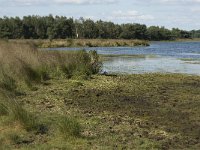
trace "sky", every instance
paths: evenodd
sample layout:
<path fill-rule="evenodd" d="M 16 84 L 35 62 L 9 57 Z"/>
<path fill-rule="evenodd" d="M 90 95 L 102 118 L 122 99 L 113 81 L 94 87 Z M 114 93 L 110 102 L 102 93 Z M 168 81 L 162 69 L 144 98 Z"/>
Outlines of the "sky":
<path fill-rule="evenodd" d="M 138 23 L 145 24 L 148 26 L 156 25 L 157 26 L 164 26 L 170 29 L 174 27 L 177 27 L 181 29 L 187 30 L 200 29 L 200 0 L 0 0 L 0 17 L 6 16 L 11 17 L 17 16 L 21 17 L 29 15 L 36 15 L 45 16 L 50 14 L 55 15 L 63 16 L 72 17 L 77 19 L 81 17 L 88 18 L 95 20 L 99 20 L 100 19 L 106 21 L 111 21 L 119 24 L 124 23 Z"/>

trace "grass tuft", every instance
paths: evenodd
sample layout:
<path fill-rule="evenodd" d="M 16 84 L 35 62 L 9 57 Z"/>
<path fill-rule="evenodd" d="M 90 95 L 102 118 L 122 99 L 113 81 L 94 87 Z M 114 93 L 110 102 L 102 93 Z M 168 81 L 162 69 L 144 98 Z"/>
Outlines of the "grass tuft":
<path fill-rule="evenodd" d="M 2 103 L 0 103 L 0 116 L 8 115 L 9 113 L 7 106 L 6 106 Z"/>
<path fill-rule="evenodd" d="M 14 119 L 15 120 L 19 121 L 27 131 L 32 131 L 37 129 L 39 125 L 36 117 L 32 114 L 28 112 L 20 106 L 15 106 L 12 111 Z"/>
<path fill-rule="evenodd" d="M 61 117 L 58 124 L 59 129 L 60 133 L 61 134 L 62 134 L 64 138 L 69 138 L 71 136 L 76 137 L 80 136 L 81 128 L 80 124 L 74 119 L 73 118 Z"/>

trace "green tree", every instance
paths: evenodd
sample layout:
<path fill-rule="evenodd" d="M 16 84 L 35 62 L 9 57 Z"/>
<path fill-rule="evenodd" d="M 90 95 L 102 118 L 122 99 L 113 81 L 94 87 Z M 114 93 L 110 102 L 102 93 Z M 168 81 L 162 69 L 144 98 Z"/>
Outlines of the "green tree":
<path fill-rule="evenodd" d="M 84 38 L 93 39 L 93 38 L 97 38 L 98 36 L 98 30 L 95 23 L 90 19 L 86 19 L 88 20 L 83 20 L 82 24 L 83 28 L 83 34 Z"/>

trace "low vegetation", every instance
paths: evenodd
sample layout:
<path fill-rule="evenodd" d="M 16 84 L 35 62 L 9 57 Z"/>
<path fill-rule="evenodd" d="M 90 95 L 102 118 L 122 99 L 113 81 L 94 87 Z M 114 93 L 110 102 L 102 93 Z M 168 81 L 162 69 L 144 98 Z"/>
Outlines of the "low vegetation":
<path fill-rule="evenodd" d="M 108 39 L 110 40 L 96 39 L 91 40 L 87 39 L 78 39 L 72 40 L 74 39 L 71 39 L 67 40 L 59 40 L 45 41 L 41 44 L 38 46 L 42 48 L 57 47 L 121 47 L 126 46 L 126 47 L 143 46 L 149 46 L 149 42 L 148 41 L 136 40 L 116 40 Z"/>
<path fill-rule="evenodd" d="M 100 70 L 101 66 L 98 56 L 94 50 L 88 53 L 84 51 L 71 52 L 40 51 L 29 44 L 22 44 L 2 42 L 0 46 L 1 75 L 0 78 L 0 149 L 96 149 L 159 149 L 191 149 L 198 150 L 200 146 L 200 111 L 199 107 L 200 103 L 200 77 L 177 74 L 160 74 L 126 75 L 94 75 Z"/>
<path fill-rule="evenodd" d="M 65 40 L 60 39 L 58 40 L 10 40 L 10 41 L 18 43 L 30 42 L 35 44 L 37 47 L 42 48 L 50 48 L 67 47 L 104 47 L 126 47 L 143 46 L 149 46 L 149 42 L 144 40 L 131 40 L 113 39 L 76 39 L 63 39 Z"/>
<path fill-rule="evenodd" d="M 59 136 L 63 134 L 65 138 L 76 137 L 80 135 L 81 128 L 78 122 L 73 117 L 69 117 L 62 114 L 56 113 L 54 117 L 49 116 L 46 122 L 44 121 L 46 116 L 43 114 L 38 114 L 33 111 L 34 109 L 28 110 L 22 106 L 20 102 L 17 98 L 22 96 L 26 96 L 27 91 L 37 91 L 37 86 L 45 84 L 48 80 L 55 79 L 68 79 L 72 78 L 76 79 L 87 79 L 91 78 L 91 75 L 99 72 L 101 67 L 101 63 L 96 52 L 91 50 L 88 54 L 85 50 L 74 52 L 67 52 L 45 51 L 39 51 L 32 44 L 0 41 L 0 112 L 0 149 L 9 149 L 18 148 L 22 145 L 30 144 L 35 140 L 33 138 L 45 136 L 51 127 Z"/>
<path fill-rule="evenodd" d="M 99 75 L 92 76 L 91 80 L 69 79 L 52 79 L 43 84 L 37 86 L 38 91 L 26 91 L 26 95 L 17 96 L 15 100 L 35 117 L 36 123 L 28 123 L 19 119 L 14 119 L 14 122 L 9 118 L 7 109 L 3 106 L 1 113 L 1 119 L 0 128 L 1 136 L 0 140 L 2 148 L 35 149 L 95 149 L 167 149 L 198 149 L 200 145 L 199 132 L 200 129 L 199 122 L 200 87 L 199 89 L 200 78 L 197 76 L 191 76 L 175 74 L 163 75 L 165 74 L 147 74 L 143 75 L 111 75 L 107 76 Z"/>
<path fill-rule="evenodd" d="M 8 91 L 19 92 L 26 86 L 28 87 L 32 87 L 32 83 L 40 83 L 44 81 L 53 77 L 64 78 L 69 78 L 74 77 L 77 75 L 82 77 L 87 78 L 96 73 L 100 71 L 101 65 L 98 59 L 98 57 L 95 51 L 92 51 L 88 53 L 84 50 L 76 52 L 68 52 L 46 51 L 40 51 L 36 49 L 33 45 L 11 42 L 6 42 L 2 41 L 0 47 L 0 62 L 1 66 L 0 69 L 0 86 Z"/>

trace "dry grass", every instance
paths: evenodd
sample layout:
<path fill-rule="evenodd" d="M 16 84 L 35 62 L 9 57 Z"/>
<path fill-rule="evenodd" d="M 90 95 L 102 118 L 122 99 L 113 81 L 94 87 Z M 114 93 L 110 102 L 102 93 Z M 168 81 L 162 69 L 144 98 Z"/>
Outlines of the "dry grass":
<path fill-rule="evenodd" d="M 63 47 L 120 47 L 127 46 L 125 47 L 143 46 L 149 46 L 149 42 L 144 40 L 133 40 L 115 39 L 68 39 L 62 40 L 64 39 L 60 39 L 58 40 L 14 40 L 14 41 L 19 43 L 30 42 L 34 43 L 41 48 L 46 48 Z"/>

